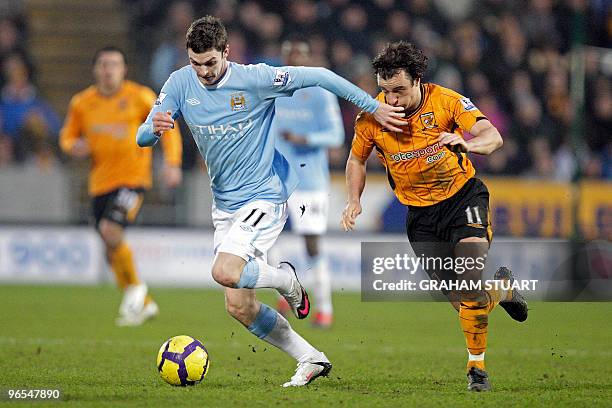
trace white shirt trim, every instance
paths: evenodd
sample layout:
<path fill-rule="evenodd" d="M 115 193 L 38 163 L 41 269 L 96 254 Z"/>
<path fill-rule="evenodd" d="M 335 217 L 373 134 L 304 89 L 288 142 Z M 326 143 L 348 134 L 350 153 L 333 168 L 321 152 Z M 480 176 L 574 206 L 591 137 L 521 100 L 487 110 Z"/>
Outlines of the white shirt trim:
<path fill-rule="evenodd" d="M 228 61 L 228 66 L 226 71 L 222 79 L 217 83 L 213 85 L 204 85 L 200 80 L 196 72 L 192 68 L 192 71 L 194 75 L 196 80 L 201 87 L 207 90 L 218 89 L 222 87 L 227 81 L 231 75 L 231 71 L 232 63 Z"/>

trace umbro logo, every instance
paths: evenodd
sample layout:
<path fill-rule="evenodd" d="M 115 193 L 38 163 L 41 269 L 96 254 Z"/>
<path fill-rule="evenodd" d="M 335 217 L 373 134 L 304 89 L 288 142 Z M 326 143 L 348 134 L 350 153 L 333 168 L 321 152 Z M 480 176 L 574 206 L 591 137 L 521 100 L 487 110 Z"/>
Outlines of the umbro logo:
<path fill-rule="evenodd" d="M 185 101 L 192 105 L 196 105 L 200 104 L 200 101 L 198 99 L 194 98 L 190 98 Z"/>

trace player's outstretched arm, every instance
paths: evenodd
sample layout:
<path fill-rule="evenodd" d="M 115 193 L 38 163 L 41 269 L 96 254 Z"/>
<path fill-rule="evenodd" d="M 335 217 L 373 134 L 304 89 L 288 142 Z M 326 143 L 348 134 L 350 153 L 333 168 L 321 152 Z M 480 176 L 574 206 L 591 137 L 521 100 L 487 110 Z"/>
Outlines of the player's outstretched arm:
<path fill-rule="evenodd" d="M 325 91 L 321 91 L 321 102 L 314 105 L 314 117 L 319 121 L 319 130 L 308 133 L 306 138 L 308 146 L 325 147 L 337 147 L 343 145 L 345 138 L 345 134 L 341 112 L 337 97 Z"/>
<path fill-rule="evenodd" d="M 346 231 L 354 230 L 357 216 L 361 215 L 362 209 L 360 203 L 360 198 L 365 187 L 366 173 L 366 163 L 354 155 L 351 152 L 347 161 L 346 170 L 346 178 L 348 194 L 347 204 L 343 212 L 341 222 L 342 228 Z"/>
<path fill-rule="evenodd" d="M 300 88 L 315 86 L 319 86 L 356 105 L 367 112 L 372 113 L 374 118 L 382 125 L 390 131 L 399 132 L 403 131 L 398 127 L 406 124 L 400 119 L 405 116 L 403 112 L 404 107 L 395 107 L 382 102 L 377 101 L 361 89 L 344 78 L 325 68 L 317 67 L 294 67 L 302 79 L 302 83 Z"/>

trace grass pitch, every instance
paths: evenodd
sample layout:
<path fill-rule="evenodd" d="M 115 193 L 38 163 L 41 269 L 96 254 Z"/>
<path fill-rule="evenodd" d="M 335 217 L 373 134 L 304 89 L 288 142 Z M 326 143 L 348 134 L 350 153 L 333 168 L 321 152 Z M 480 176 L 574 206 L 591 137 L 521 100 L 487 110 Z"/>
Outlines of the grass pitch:
<path fill-rule="evenodd" d="M 487 366 L 494 392 L 477 394 L 466 391 L 464 341 L 456 315 L 449 305 L 440 303 L 361 303 L 358 294 L 339 293 L 335 295 L 336 324 L 329 332 L 311 328 L 308 323 L 291 319 L 293 326 L 330 358 L 334 366 L 329 378 L 319 379 L 309 386 L 297 389 L 283 389 L 279 386 L 292 375 L 295 367 L 293 360 L 264 342 L 255 338 L 224 312 L 222 292 L 209 290 L 153 289 L 152 293 L 161 307 L 161 317 L 141 327 L 119 328 L 113 325 L 120 298 L 118 291 L 111 286 L 85 287 L 0 286 L 0 388 L 4 394 L 0 401 L 6 402 L 6 389 L 62 389 L 62 400 L 57 402 L 34 402 L 35 406 L 181 406 L 226 407 L 242 403 L 246 407 L 305 406 L 346 406 L 389 407 L 412 406 L 542 407 L 612 406 L 612 303 L 531 303 L 529 320 L 522 324 L 512 321 L 500 307 L 490 317 Z M 193 387 L 172 387 L 161 381 L 155 366 L 155 359 L 160 346 L 168 337 L 186 333 L 203 341 L 212 356 L 210 370 L 204 382 Z M 261 296 L 268 303 L 275 303 L 271 292 Z"/>

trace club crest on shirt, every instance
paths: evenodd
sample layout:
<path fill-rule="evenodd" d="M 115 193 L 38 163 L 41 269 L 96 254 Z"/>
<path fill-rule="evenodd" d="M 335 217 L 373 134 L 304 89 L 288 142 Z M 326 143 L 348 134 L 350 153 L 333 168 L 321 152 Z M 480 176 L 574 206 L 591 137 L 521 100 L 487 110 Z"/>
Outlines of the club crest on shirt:
<path fill-rule="evenodd" d="M 246 99 L 243 92 L 238 92 L 230 95 L 230 104 L 232 111 L 243 111 L 247 110 L 246 101 Z"/>
<path fill-rule="evenodd" d="M 428 129 L 437 128 L 438 126 L 433 112 L 426 112 L 428 113 L 421 114 L 420 117 L 421 121 L 423 125 L 424 129 Z"/>

